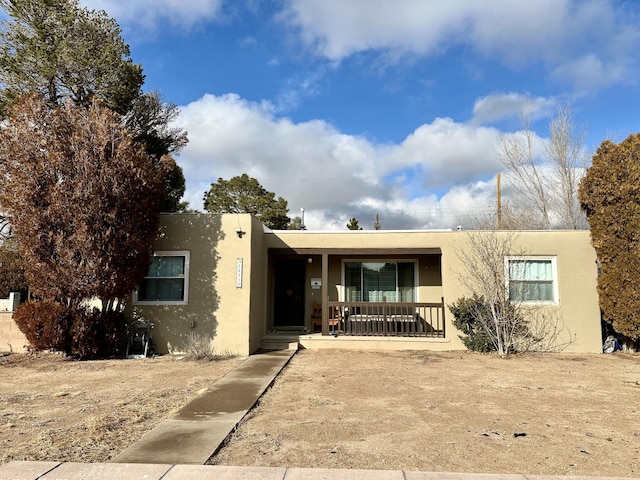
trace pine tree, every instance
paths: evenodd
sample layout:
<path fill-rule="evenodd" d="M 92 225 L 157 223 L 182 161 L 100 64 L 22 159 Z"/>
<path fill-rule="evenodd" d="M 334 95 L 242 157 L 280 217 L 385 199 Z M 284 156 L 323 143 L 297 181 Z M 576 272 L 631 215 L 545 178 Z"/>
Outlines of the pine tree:
<path fill-rule="evenodd" d="M 379 218 L 379 215 L 376 211 L 376 213 L 373 226 L 374 230 L 380 230 L 381 228 L 381 226 Z"/>
<path fill-rule="evenodd" d="M 357 218 L 353 217 L 352 217 L 347 225 L 346 224 L 347 229 L 352 230 L 362 230 L 363 228 L 359 226 Z"/>
<path fill-rule="evenodd" d="M 204 209 L 212 213 L 248 213 L 256 217 L 266 226 L 271 229 L 283 230 L 288 229 L 291 220 L 288 216 L 288 210 L 287 201 L 281 197 L 275 198 L 275 194 L 266 190 L 255 178 L 249 177 L 246 173 L 227 180 L 220 178 L 216 183 L 212 183 L 209 191 L 204 193 Z"/>

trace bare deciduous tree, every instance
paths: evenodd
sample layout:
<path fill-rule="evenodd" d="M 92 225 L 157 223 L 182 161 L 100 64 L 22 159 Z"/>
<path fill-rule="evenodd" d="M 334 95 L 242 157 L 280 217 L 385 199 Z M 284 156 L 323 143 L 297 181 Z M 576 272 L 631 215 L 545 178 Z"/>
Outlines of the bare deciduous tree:
<path fill-rule="evenodd" d="M 550 209 L 551 209 L 549 196 L 547 192 L 547 180 L 535 150 L 536 133 L 532 131 L 529 120 L 523 113 L 522 120 L 523 130 L 520 136 L 502 137 L 499 147 L 499 158 L 503 165 L 511 174 L 513 178 L 512 185 L 522 203 L 534 207 L 546 229 L 551 227 Z"/>
<path fill-rule="evenodd" d="M 508 257 L 527 258 L 526 252 L 516 248 L 514 243 L 516 236 L 515 232 L 476 231 L 466 233 L 468 241 L 463 248 L 458 249 L 457 254 L 464 268 L 459 277 L 460 281 L 474 297 L 482 300 L 478 302 L 471 302 L 472 315 L 486 333 L 498 354 L 504 356 L 514 352 L 537 351 L 560 351 L 571 343 L 570 333 L 565 331 L 561 317 L 555 308 L 538 304 L 528 303 L 511 298 L 508 274 Z"/>
<path fill-rule="evenodd" d="M 588 157 L 583 150 L 586 134 L 585 130 L 577 131 L 571 110 L 568 106 L 558 106 L 555 115 L 550 121 L 549 130 L 550 136 L 548 141 L 540 143 L 531 127 L 530 119 L 523 113 L 522 120 L 523 131 L 517 136 L 503 137 L 500 143 L 498 157 L 510 175 L 511 183 L 518 197 L 517 201 L 511 202 L 512 206 L 511 214 L 519 213 L 521 217 L 525 216 L 534 224 L 528 228 L 546 228 L 583 229 L 588 228 L 585 215 L 581 210 L 577 197 L 579 183 L 585 171 Z M 533 210 L 537 218 L 522 214 L 521 208 Z"/>
<path fill-rule="evenodd" d="M 571 110 L 566 106 L 559 106 L 555 115 L 550 124 L 550 142 L 545 145 L 545 152 L 552 166 L 552 199 L 560 227 L 571 229 L 588 229 L 585 213 L 581 210 L 578 198 L 578 192 L 580 181 L 584 175 L 588 162 L 588 157 L 583 150 L 586 138 L 586 129 L 577 131 Z"/>

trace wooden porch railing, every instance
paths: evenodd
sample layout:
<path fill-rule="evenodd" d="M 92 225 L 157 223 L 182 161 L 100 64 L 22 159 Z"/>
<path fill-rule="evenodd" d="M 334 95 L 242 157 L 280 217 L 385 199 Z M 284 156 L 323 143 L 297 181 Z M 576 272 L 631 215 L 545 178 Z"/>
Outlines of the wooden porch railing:
<path fill-rule="evenodd" d="M 445 310 L 444 297 L 440 303 L 388 302 L 343 302 L 329 301 L 329 324 L 334 326 L 334 332 L 340 335 L 365 336 L 401 336 L 445 338 Z"/>

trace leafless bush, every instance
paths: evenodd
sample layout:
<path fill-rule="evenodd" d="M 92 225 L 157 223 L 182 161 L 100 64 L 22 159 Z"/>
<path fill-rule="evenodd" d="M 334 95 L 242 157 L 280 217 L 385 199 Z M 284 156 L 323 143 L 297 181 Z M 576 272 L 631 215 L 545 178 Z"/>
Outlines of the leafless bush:
<path fill-rule="evenodd" d="M 230 352 L 226 350 L 222 352 L 217 352 L 210 337 L 195 332 L 191 332 L 188 337 L 185 347 L 185 358 L 192 360 L 203 361 L 213 361 L 233 357 L 234 355 Z"/>
<path fill-rule="evenodd" d="M 560 313 L 553 306 L 527 303 L 510 298 L 507 259 L 512 256 L 526 258 L 526 252 L 515 248 L 514 243 L 516 233 L 509 231 L 479 231 L 467 233 L 468 239 L 464 248 L 459 249 L 457 254 L 463 265 L 463 270 L 459 276 L 461 283 L 468 289 L 470 293 L 483 301 L 471 303 L 471 315 L 486 333 L 497 352 L 502 356 L 515 352 L 538 351 L 561 351 L 574 341 L 564 326 Z"/>
<path fill-rule="evenodd" d="M 531 351 L 544 352 L 559 352 L 564 350 L 575 341 L 575 336 L 567 329 L 561 316 L 556 310 L 551 310 L 547 307 L 526 305 L 520 304 L 519 308 L 526 320 L 526 334 L 518 336 L 514 339 L 516 340 L 514 350 L 520 352 L 527 352 Z"/>

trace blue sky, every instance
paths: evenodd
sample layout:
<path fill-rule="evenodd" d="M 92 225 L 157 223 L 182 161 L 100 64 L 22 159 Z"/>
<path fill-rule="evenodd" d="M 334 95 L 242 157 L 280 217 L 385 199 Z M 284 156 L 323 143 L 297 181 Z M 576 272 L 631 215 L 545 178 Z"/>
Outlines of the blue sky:
<path fill-rule="evenodd" d="M 354 215 L 364 228 L 371 228 L 377 212 L 383 229 L 454 228 L 459 225 L 470 226 L 494 211 L 496 192 L 495 175 L 502 169 L 497 154 L 500 139 L 519 134 L 521 112 L 526 109 L 534 120 L 533 127 L 541 144 L 547 139 L 549 119 L 558 104 L 570 104 L 578 127 L 589 130 L 584 153 L 590 156 L 604 139 L 619 141 L 639 131 L 640 1 L 538 0 L 529 3 L 506 0 L 160 0 L 80 0 L 83 6 L 103 9 L 120 23 L 134 61 L 142 64 L 146 75 L 145 89 L 159 89 L 166 100 L 180 106 L 179 125 L 188 131 L 190 143 L 176 160 L 183 168 L 187 183 L 186 201 L 201 211 L 203 194 L 213 181 L 246 173 L 258 179 L 267 189 L 288 200 L 291 217 L 304 210 L 308 229 L 342 229 Z"/>

